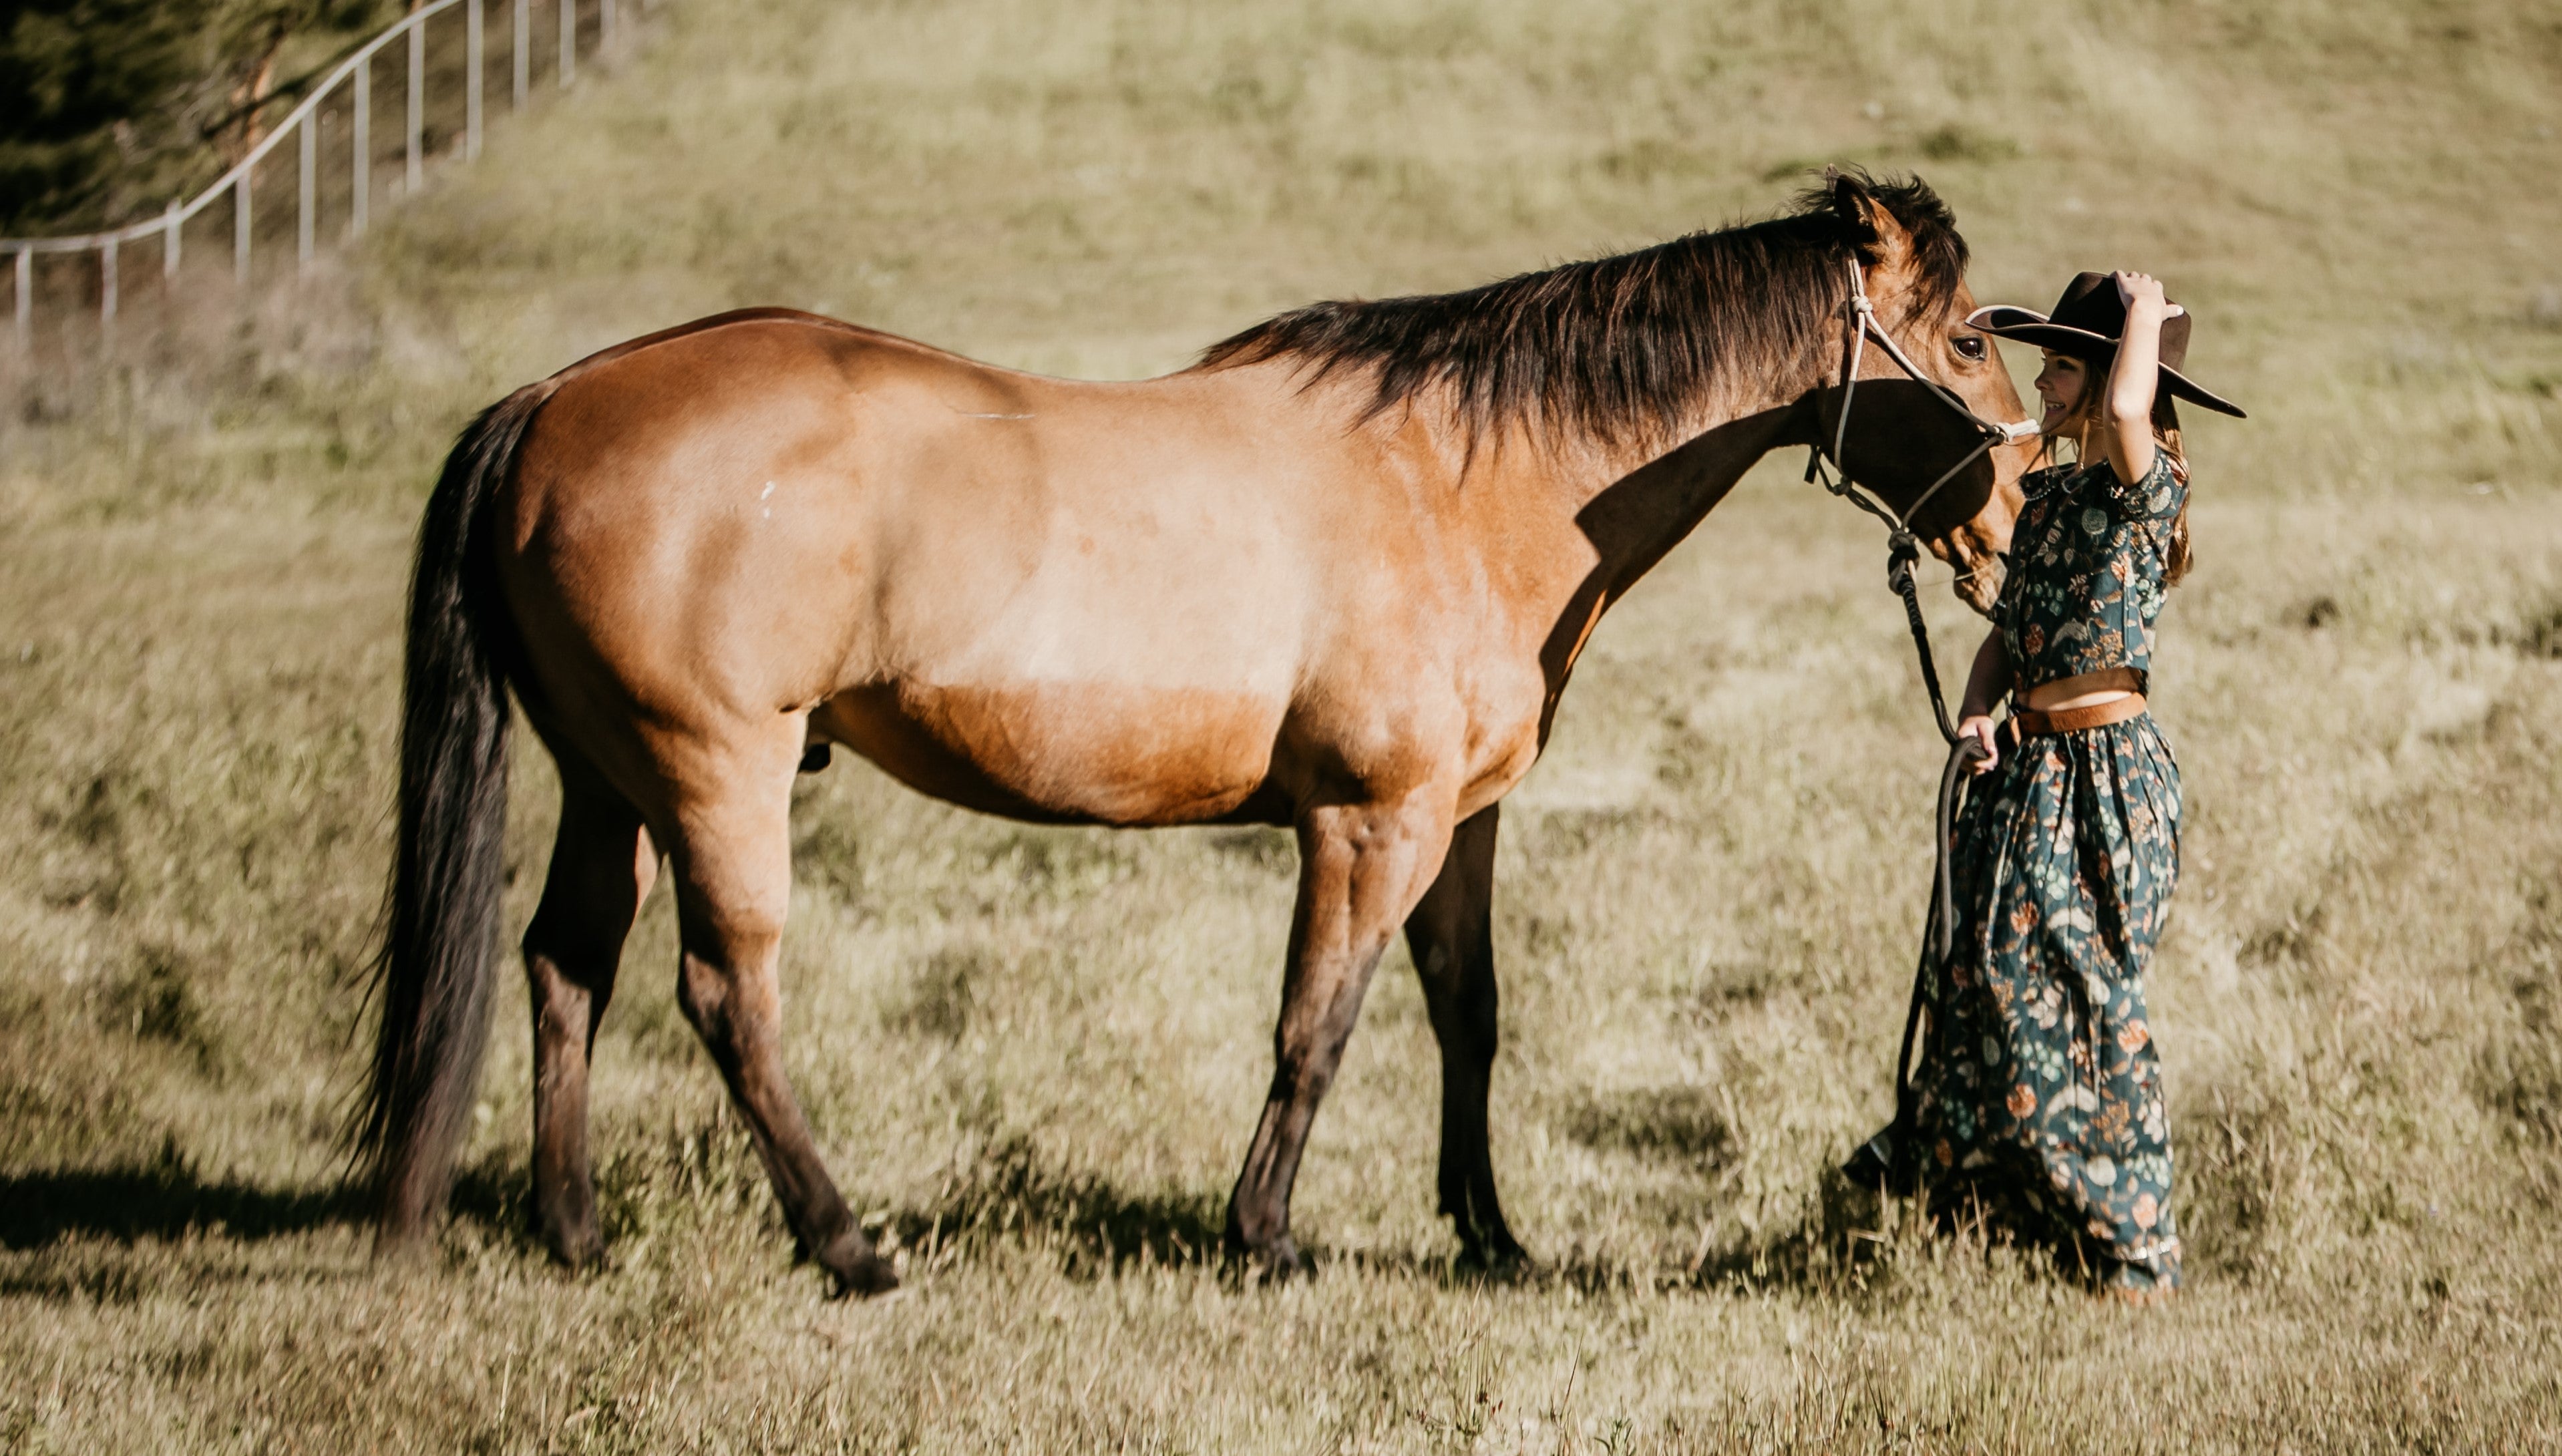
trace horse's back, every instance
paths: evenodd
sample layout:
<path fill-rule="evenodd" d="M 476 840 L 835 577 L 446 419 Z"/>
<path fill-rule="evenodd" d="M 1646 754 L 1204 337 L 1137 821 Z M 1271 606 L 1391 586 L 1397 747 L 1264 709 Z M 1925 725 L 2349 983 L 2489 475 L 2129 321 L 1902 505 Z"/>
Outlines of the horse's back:
<path fill-rule="evenodd" d="M 567 371 L 534 425 L 501 509 L 503 574 L 544 691 L 599 712 L 623 707 L 658 723 L 747 724 L 810 709 L 814 726 L 936 795 L 1010 814 L 1129 822 L 1191 820 L 1231 814 L 1261 784 L 1300 678 L 1309 612 L 1321 591 L 1323 522 L 1340 514 L 1337 448 L 1293 435 L 1293 416 L 1239 407 L 1234 382 L 1197 374 L 1120 386 L 1053 380 L 992 368 L 908 341 L 801 314 L 733 315 L 624 346 Z"/>

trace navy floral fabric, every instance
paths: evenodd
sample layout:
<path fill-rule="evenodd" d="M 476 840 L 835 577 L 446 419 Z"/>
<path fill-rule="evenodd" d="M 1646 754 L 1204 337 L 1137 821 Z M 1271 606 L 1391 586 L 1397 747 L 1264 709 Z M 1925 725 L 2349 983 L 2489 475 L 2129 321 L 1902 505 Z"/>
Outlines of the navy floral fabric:
<path fill-rule="evenodd" d="M 2186 497 L 2186 487 L 2165 452 L 2158 451 L 2145 475 L 2128 485 L 2105 459 L 2078 466 L 2058 465 L 2023 476 L 2024 509 L 2016 527 L 2005 587 L 1994 615 L 2019 683 L 2030 686 L 2121 665 L 2148 671 L 2155 624 L 2163 599 L 2163 558 L 2172 522 Z"/>
<path fill-rule="evenodd" d="M 2080 1251 L 2108 1282 L 2136 1292 L 2177 1286 L 2180 1257 L 2166 1102 L 2146 1002 L 2146 977 L 2179 869 L 2180 778 L 2172 752 L 2149 713 L 2118 724 L 2025 739 L 1973 785 L 1957 827 L 1952 867 L 1957 923 L 1952 957 L 1924 978 L 1925 1038 L 1915 1074 L 1915 1118 L 1877 1135 L 1850 1167 L 1946 1206 L 1970 1197 L 2035 1234 Z M 2147 668 L 2161 593 L 2162 553 L 2151 537 L 2176 513 L 2185 488 L 2160 457 L 2144 478 L 2126 487 L 2108 465 L 2041 472 L 2018 532 L 1998 621 L 2026 684 L 2126 664 Z"/>
<path fill-rule="evenodd" d="M 1958 830 L 1956 953 L 1924 987 L 1928 1034 L 1916 1076 L 1917 1118 L 1890 1159 L 1911 1182 L 1951 1196 L 1973 1191 L 2094 1252 L 2116 1282 L 2138 1288 L 2177 1283 L 2178 1253 L 2167 1110 L 2146 1002 L 2146 976 L 2178 869 L 2179 778 L 2170 749 L 2149 714 L 2120 724 L 2031 739 L 1974 786 Z"/>

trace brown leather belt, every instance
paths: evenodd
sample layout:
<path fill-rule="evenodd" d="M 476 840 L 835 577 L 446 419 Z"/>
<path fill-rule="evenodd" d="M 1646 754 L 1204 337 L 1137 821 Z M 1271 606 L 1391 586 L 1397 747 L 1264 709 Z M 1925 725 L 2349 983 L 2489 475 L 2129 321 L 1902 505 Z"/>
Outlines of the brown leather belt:
<path fill-rule="evenodd" d="M 2118 690 L 2142 693 L 2148 689 L 2147 673 L 2129 666 L 2121 665 L 2032 685 L 2019 686 L 2014 693 L 2014 700 L 2024 704 L 2031 694 L 2051 688 L 2067 689 L 2061 696 L 2077 696 L 2104 690 Z"/>
<path fill-rule="evenodd" d="M 2001 728 L 2015 743 L 2024 738 L 2074 732 L 2127 721 L 2148 712 L 2148 702 L 2140 693 L 2130 693 L 2124 697 L 2094 705 L 2050 712 L 2027 710 L 2015 712 L 2004 721 Z"/>
<path fill-rule="evenodd" d="M 2119 666 L 2039 685 L 2043 687 L 2065 686 L 2074 690 L 2069 695 L 2107 690 L 2122 690 L 2128 695 L 2094 705 L 2051 711 L 2017 709 L 2004 722 L 2001 729 L 2014 745 L 2024 738 L 2079 731 L 2126 721 L 2148 712 L 2145 675 L 2130 667 Z M 2021 689 L 2013 701 L 2024 701 L 2030 689 Z"/>

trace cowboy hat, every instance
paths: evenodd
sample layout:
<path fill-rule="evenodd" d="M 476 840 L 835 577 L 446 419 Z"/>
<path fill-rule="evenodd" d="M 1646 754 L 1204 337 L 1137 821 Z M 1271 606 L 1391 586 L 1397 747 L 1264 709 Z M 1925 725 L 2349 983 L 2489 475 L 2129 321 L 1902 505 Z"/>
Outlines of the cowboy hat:
<path fill-rule="evenodd" d="M 2109 273 L 2082 273 L 2073 279 L 2049 315 L 2005 304 L 1982 307 L 1968 317 L 1968 325 L 1999 337 L 2014 339 L 2104 365 L 2113 360 L 2124 327 L 2125 305 Z M 2195 384 L 2178 371 L 2190 336 L 2190 315 L 2175 309 L 2162 322 L 2158 348 L 2162 389 L 2172 396 L 2238 418 L 2248 418 L 2242 409 Z"/>

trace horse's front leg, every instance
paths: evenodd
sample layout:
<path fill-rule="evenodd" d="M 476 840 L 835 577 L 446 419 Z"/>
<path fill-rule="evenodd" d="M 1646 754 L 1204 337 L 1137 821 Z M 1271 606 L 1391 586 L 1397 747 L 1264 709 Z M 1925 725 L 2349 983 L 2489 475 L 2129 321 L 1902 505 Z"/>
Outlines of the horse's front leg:
<path fill-rule="evenodd" d="M 1225 1239 L 1232 1250 L 1258 1261 L 1269 1275 L 1285 1277 L 1300 1270 L 1301 1260 L 1289 1231 L 1288 1202 L 1315 1111 L 1336 1074 L 1372 975 L 1383 948 L 1436 872 L 1449 839 L 1452 807 L 1448 796 L 1419 791 L 1393 804 L 1368 803 L 1310 808 L 1298 820 L 1301 874 L 1275 1044 L 1275 1070 L 1261 1118 L 1231 1198 Z"/>
<path fill-rule="evenodd" d="M 1508 1264 L 1527 1257 L 1510 1230 L 1498 1200 L 1489 1145 L 1488 1108 L 1491 1072 L 1498 1045 L 1498 1000 L 1491 930 L 1491 906 L 1499 807 L 1490 805 L 1458 825 L 1438 875 L 1405 924 L 1405 933 L 1442 1055 L 1443 1083 L 1438 1183 L 1439 1210 L 1452 1219 L 1467 1258 L 1486 1264 Z"/>

